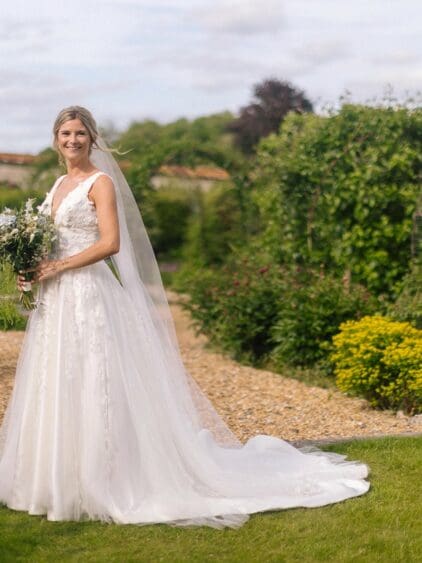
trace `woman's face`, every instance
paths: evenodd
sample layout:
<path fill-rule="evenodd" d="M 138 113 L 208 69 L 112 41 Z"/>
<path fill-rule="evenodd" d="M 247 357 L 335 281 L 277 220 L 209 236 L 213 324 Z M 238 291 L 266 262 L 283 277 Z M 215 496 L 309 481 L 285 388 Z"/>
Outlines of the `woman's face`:
<path fill-rule="evenodd" d="M 57 141 L 58 147 L 65 160 L 70 161 L 78 161 L 87 159 L 89 157 L 90 139 L 88 131 L 81 121 L 82 120 L 78 119 L 69 120 L 63 123 L 60 127 L 57 134 Z"/>

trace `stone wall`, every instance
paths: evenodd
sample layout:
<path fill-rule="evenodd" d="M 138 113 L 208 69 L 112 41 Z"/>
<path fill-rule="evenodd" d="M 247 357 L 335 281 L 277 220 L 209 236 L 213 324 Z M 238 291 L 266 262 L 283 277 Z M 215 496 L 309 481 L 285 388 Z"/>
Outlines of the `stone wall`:
<path fill-rule="evenodd" d="M 173 177 L 161 175 L 154 175 L 151 179 L 151 183 L 154 188 L 158 189 L 164 187 L 179 186 L 192 189 L 198 187 L 204 192 L 208 191 L 211 187 L 217 183 L 215 180 L 204 179 L 198 178 L 187 178 Z"/>
<path fill-rule="evenodd" d="M 20 165 L 4 163 L 0 163 L 0 184 L 9 184 L 13 186 L 19 187 L 24 190 L 30 189 L 30 179 L 34 171 L 33 167 L 24 165 Z"/>

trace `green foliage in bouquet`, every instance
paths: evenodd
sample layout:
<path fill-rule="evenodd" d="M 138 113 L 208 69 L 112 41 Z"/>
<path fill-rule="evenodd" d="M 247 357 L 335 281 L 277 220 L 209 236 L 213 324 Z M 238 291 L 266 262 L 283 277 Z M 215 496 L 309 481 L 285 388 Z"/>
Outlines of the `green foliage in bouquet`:
<path fill-rule="evenodd" d="M 51 218 L 43 214 L 34 212 L 34 199 L 28 199 L 24 206 L 16 212 L 6 207 L 0 217 L 0 260 L 4 260 L 10 263 L 15 274 L 23 271 L 25 279 L 29 282 L 33 279 L 33 271 L 25 271 L 33 270 L 40 261 L 47 256 L 51 249 L 51 245 L 56 236 L 54 224 Z M 36 306 L 32 289 L 28 289 L 21 293 L 20 299 L 25 309 L 31 310 Z"/>
<path fill-rule="evenodd" d="M 340 332 L 333 337 L 334 350 L 330 357 L 335 367 L 336 383 L 339 389 L 347 393 L 364 397 L 374 406 L 381 408 L 401 409 L 410 415 L 422 412 L 422 331 L 415 328 L 409 323 L 396 321 L 381 315 L 374 316 L 366 316 L 359 321 L 347 321 L 340 326 Z"/>

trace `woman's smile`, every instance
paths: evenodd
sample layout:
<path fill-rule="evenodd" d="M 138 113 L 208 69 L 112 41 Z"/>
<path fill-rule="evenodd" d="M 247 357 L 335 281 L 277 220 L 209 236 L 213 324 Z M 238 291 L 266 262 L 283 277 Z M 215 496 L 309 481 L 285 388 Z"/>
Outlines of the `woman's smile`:
<path fill-rule="evenodd" d="M 63 156 L 67 155 L 68 158 L 72 158 L 77 155 L 89 157 L 90 139 L 87 129 L 79 119 L 75 119 L 73 120 L 69 120 L 61 126 L 58 132 L 58 144 Z"/>

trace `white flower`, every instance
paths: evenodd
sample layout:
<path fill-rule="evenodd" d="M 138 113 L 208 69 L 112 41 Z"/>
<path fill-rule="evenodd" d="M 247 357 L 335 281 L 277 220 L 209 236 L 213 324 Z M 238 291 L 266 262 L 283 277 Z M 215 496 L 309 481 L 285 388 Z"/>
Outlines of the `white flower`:
<path fill-rule="evenodd" d="M 35 198 L 28 198 L 28 199 L 25 204 L 25 211 L 28 212 L 28 213 L 33 212 L 33 203 L 35 202 Z"/>
<path fill-rule="evenodd" d="M 1 215 L 0 213 L 0 227 L 6 226 L 6 227 L 11 225 L 16 221 L 16 217 L 17 216 L 6 213 L 2 213 Z"/>

